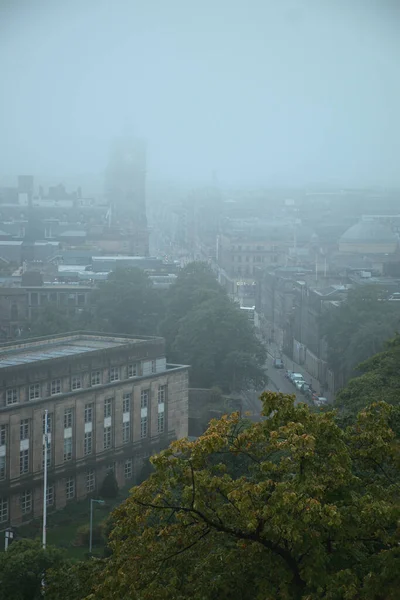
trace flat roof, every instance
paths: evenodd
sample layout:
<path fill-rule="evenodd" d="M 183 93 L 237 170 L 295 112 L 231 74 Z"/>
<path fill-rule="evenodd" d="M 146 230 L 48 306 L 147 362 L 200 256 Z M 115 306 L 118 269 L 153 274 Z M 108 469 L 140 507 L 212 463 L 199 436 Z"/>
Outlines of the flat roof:
<path fill-rule="evenodd" d="M 44 338 L 40 338 L 18 344 L 4 345 L 0 347 L 0 369 L 5 368 L 31 364 L 39 361 L 70 357 L 95 351 L 114 348 L 158 338 L 142 338 L 110 336 L 83 334 L 67 335 L 63 337 Z"/>

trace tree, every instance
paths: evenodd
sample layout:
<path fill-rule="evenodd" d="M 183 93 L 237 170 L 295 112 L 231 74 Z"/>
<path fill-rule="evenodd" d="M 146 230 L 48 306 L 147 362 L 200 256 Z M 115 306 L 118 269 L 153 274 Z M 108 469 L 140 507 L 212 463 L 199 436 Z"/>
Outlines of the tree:
<path fill-rule="evenodd" d="M 385 341 L 394 334 L 399 327 L 400 321 L 400 315 L 396 303 L 389 302 L 383 299 L 384 294 L 378 287 L 367 285 L 350 290 L 346 301 L 342 302 L 339 308 L 333 311 L 324 312 L 321 319 L 321 329 L 328 345 L 328 362 L 339 381 L 346 382 L 359 364 L 382 349 Z"/>
<path fill-rule="evenodd" d="M 64 553 L 55 547 L 49 546 L 44 550 L 39 540 L 26 540 L 14 541 L 9 547 L 8 552 L 0 552 L 0 600 L 34 600 L 42 598 L 42 585 L 43 577 L 46 582 L 46 573 L 49 568 L 58 569 L 67 563 L 65 563 Z"/>
<path fill-rule="evenodd" d="M 175 284 L 170 288 L 166 303 L 166 315 L 160 331 L 166 336 L 169 356 L 171 361 L 184 362 L 191 365 L 190 382 L 193 387 L 208 387 L 218 386 L 225 392 L 237 391 L 254 386 L 259 389 L 265 386 L 266 378 L 264 367 L 266 355 L 263 345 L 259 342 L 249 321 L 236 304 L 231 301 L 216 280 L 210 268 L 202 263 L 190 263 L 179 275 Z"/>
<path fill-rule="evenodd" d="M 383 400 L 390 404 L 400 407 L 400 376 L 399 372 L 400 356 L 400 335 L 396 334 L 394 338 L 388 341 L 384 345 L 384 350 L 376 354 L 358 366 L 358 371 L 362 374 L 350 380 L 346 387 L 339 393 L 336 399 L 336 405 L 344 416 L 354 417 L 358 411 L 377 400 Z"/>
<path fill-rule="evenodd" d="M 82 600 L 86 598 L 93 598 L 92 594 L 99 579 L 102 575 L 104 567 L 104 561 L 101 559 L 97 559 L 91 556 L 90 560 L 77 562 L 73 564 L 66 564 L 59 568 L 53 568 L 47 571 L 45 596 L 46 600 Z"/>
<path fill-rule="evenodd" d="M 100 284 L 98 289 L 93 293 L 92 300 L 94 307 L 94 328 L 115 333 L 153 335 L 158 333 L 158 326 L 163 313 L 163 300 L 160 291 L 155 289 L 152 282 L 144 271 L 138 268 L 118 269 L 110 274 L 107 281 Z"/>
<path fill-rule="evenodd" d="M 148 480 L 132 490 L 131 497 L 114 512 L 115 527 L 111 535 L 112 556 L 106 562 L 93 597 L 100 600 L 110 598 L 150 600 L 222 600 L 226 599 L 305 600 L 395 600 L 400 584 L 399 558 L 399 438 L 389 425 L 393 407 L 380 402 L 360 413 L 355 424 L 343 431 L 336 423 L 334 413 L 313 413 L 304 405 L 294 406 L 293 397 L 268 392 L 262 395 L 264 419 L 257 423 L 244 423 L 237 414 L 212 422 L 206 433 L 195 441 L 181 440 L 151 459 L 156 470 Z M 234 468 L 235 461 L 240 463 L 239 471 Z"/>
<path fill-rule="evenodd" d="M 110 469 L 107 473 L 104 479 L 99 492 L 100 496 L 104 498 L 111 499 L 116 498 L 118 494 L 118 490 L 119 490 L 117 481 L 113 470 Z"/>

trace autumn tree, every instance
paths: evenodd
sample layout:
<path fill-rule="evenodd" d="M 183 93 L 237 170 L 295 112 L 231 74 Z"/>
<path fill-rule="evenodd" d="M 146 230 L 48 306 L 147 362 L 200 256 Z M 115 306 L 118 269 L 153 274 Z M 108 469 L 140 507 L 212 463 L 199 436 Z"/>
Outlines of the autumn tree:
<path fill-rule="evenodd" d="M 294 406 L 293 397 L 268 392 L 262 395 L 264 419 L 257 423 L 244 422 L 235 414 L 212 422 L 206 433 L 195 441 L 181 440 L 151 459 L 155 470 L 114 513 L 115 526 L 111 535 L 112 554 L 105 564 L 92 598 L 100 599 L 181 600 L 241 599 L 286 600 L 396 600 L 400 584 L 399 505 L 399 438 L 390 425 L 393 407 L 385 403 L 377 403 L 360 413 L 354 425 L 342 431 L 336 423 L 334 413 L 313 413 L 304 405 Z"/>

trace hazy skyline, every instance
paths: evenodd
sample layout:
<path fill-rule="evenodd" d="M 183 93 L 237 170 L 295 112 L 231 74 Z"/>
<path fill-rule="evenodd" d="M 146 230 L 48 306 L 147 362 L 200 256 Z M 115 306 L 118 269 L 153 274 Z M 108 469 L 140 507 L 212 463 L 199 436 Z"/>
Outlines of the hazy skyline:
<path fill-rule="evenodd" d="M 325 181 L 347 184 L 400 185 L 398 158 L 400 151 L 400 78 L 398 73 L 400 54 L 400 2 L 385 0 L 247 0 L 120 0 L 40 1 L 0 0 L 0 61 L 1 83 L 0 108 L 0 181 L 13 179 L 18 173 L 29 173 L 50 178 L 79 173 L 101 173 L 105 166 L 111 140 L 128 127 L 147 140 L 149 177 L 193 181 L 210 180 L 215 169 L 222 183 L 262 184 Z"/>

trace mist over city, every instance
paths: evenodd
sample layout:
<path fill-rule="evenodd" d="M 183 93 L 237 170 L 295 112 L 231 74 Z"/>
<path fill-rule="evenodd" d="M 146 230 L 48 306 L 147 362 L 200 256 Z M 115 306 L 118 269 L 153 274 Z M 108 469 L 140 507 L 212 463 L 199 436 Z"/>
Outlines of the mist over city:
<path fill-rule="evenodd" d="M 400 3 L 396 0 L 202 0 L 69 0 L 0 0 L 0 538 L 0 600 L 313 600 L 398 600 L 400 587 L 400 173 L 398 164 L 400 151 Z"/>

